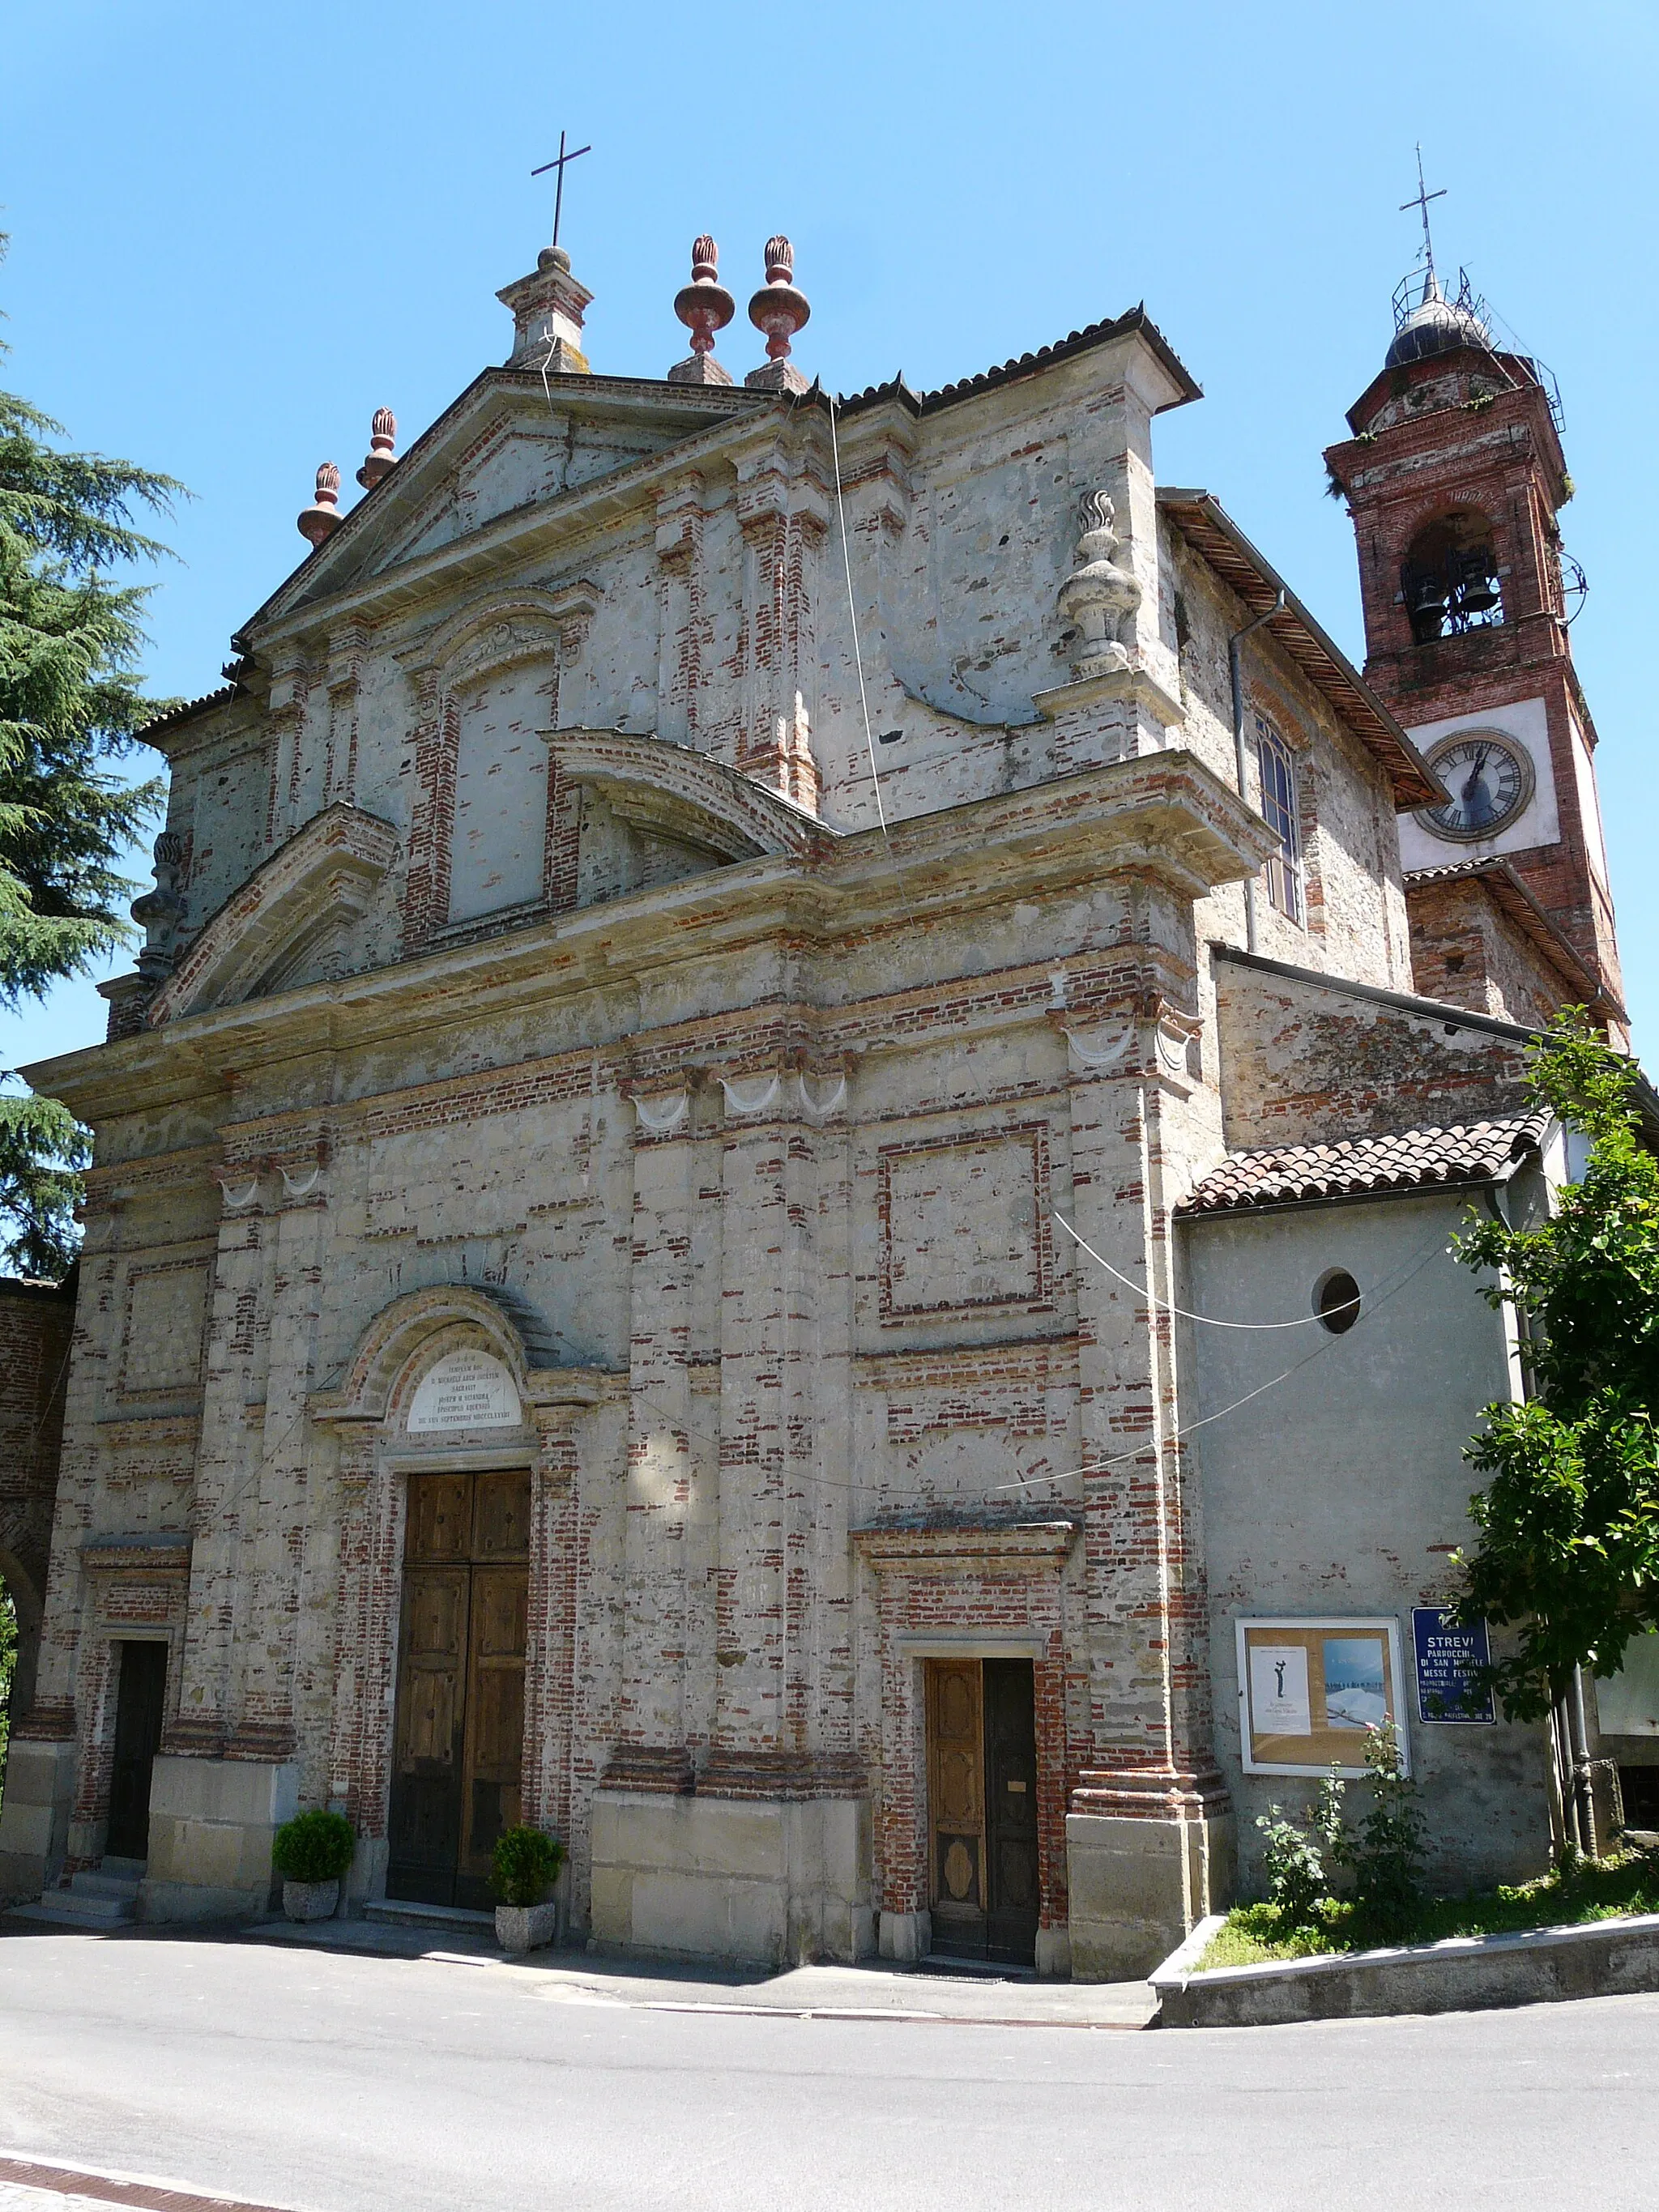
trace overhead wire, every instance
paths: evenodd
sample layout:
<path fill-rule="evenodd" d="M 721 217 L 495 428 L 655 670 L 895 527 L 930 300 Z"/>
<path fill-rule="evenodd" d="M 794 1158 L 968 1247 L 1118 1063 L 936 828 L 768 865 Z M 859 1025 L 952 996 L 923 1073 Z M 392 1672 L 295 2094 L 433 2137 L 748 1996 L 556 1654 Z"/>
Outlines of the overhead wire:
<path fill-rule="evenodd" d="M 1333 1333 L 1297 1361 L 1228 1404 L 1179 1428 L 1163 1442 L 1171 1445 L 1238 1410 L 1273 1389 L 1331 1350 L 1339 1340 Z M 1118 1465 L 1143 1457 L 1159 1448 L 1157 1439 L 1149 1439 L 1124 1453 L 1054 1475 L 1040 1475 L 994 1486 L 993 1494 L 1012 1490 L 1024 1490 L 1103 1473 Z M 1416 1257 L 1401 1279 L 1382 1295 L 1370 1294 L 1368 1310 L 1374 1312 L 1397 1295 L 1439 1254 L 1449 1250 L 1439 1234 Z"/>
<path fill-rule="evenodd" d="M 888 833 L 867 697 L 850 560 L 850 545 L 846 526 L 837 430 L 837 400 L 834 395 L 826 394 L 830 423 L 837 519 L 842 552 L 848 608 L 862 718 L 879 824 L 885 843 Z"/>
<path fill-rule="evenodd" d="M 1213 1327 L 1243 1331 L 1274 1331 L 1323 1322 L 1323 1316 L 1316 1311 L 1281 1322 L 1244 1322 L 1223 1319 L 1191 1311 L 1160 1299 L 1149 1285 L 1138 1283 L 1115 1268 L 1085 1239 L 1057 1209 L 1051 1208 L 1052 1217 L 1090 1257 L 1122 1285 L 1146 1297 L 1155 1310 L 1160 1310 L 1181 1318 Z"/>

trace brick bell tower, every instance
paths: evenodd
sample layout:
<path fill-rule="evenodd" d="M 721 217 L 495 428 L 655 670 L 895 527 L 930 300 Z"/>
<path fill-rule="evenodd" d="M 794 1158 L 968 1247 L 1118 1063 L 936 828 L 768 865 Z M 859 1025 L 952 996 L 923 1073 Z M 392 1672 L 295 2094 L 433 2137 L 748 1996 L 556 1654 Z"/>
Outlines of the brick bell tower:
<path fill-rule="evenodd" d="M 1558 513 L 1572 495 L 1561 446 L 1559 401 L 1548 370 L 1498 340 L 1465 276 L 1451 297 L 1437 278 L 1423 192 L 1425 271 L 1407 278 L 1395 296 L 1395 332 L 1381 371 L 1347 415 L 1353 435 L 1325 453 L 1334 494 L 1346 499 L 1356 530 L 1367 647 L 1365 675 L 1437 769 L 1450 796 L 1445 805 L 1401 816 L 1400 832 L 1418 988 L 1430 995 L 1530 1022 L 1565 1003 L 1587 1002 L 1618 1042 L 1626 1036 L 1613 914 L 1594 765 L 1596 735 L 1572 660 Z"/>

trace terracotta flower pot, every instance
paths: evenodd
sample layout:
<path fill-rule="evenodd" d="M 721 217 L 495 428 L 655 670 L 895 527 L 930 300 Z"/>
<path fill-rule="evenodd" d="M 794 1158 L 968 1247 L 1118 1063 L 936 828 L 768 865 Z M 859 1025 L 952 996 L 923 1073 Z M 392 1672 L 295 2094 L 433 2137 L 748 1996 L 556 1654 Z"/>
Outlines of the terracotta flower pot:
<path fill-rule="evenodd" d="M 283 1911 L 289 1921 L 303 1923 L 332 1917 L 337 1907 L 340 1885 L 337 1879 L 307 1883 L 285 1879 L 283 1890 Z"/>
<path fill-rule="evenodd" d="M 557 1906 L 555 1901 L 550 1900 L 535 1905 L 521 1906 L 498 1904 L 494 1913 L 497 1942 L 505 1952 L 522 1954 L 552 1944 L 556 1935 Z"/>

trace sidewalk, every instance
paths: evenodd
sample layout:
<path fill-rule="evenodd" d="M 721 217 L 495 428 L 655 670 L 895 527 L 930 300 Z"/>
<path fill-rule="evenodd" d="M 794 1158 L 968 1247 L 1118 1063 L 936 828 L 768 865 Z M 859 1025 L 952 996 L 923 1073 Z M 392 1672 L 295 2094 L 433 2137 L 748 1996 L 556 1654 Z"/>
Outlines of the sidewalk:
<path fill-rule="evenodd" d="M 298 1926 L 277 1920 L 260 1923 L 230 1940 L 419 1959 L 533 1979 L 550 2000 L 681 2012 L 775 2013 L 799 2017 L 1139 2030 L 1149 2025 L 1157 2006 L 1148 1983 L 1074 1984 L 886 1964 L 803 1966 L 780 1972 L 678 1961 L 596 1957 L 582 1950 L 545 1950 L 508 1960 L 488 1940 L 475 1941 L 450 1929 L 434 1936 L 418 1929 L 345 1920 Z"/>

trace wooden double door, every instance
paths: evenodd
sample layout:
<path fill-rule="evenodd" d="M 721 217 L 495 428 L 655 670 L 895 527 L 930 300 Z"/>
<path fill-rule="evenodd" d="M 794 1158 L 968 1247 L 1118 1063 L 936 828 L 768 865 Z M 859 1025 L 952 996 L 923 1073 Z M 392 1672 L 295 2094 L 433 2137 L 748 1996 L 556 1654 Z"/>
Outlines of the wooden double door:
<path fill-rule="evenodd" d="M 935 1954 L 1033 1964 L 1040 1905 L 1033 1662 L 1028 1659 L 927 1662 L 927 1708 L 932 1944 Z"/>
<path fill-rule="evenodd" d="M 520 1821 L 531 1498 L 528 1470 L 417 1474 L 410 1479 L 390 1812 L 388 1896 L 406 1900 L 487 1910 L 494 1901 L 488 1881 L 493 1845 L 504 1828 Z"/>

